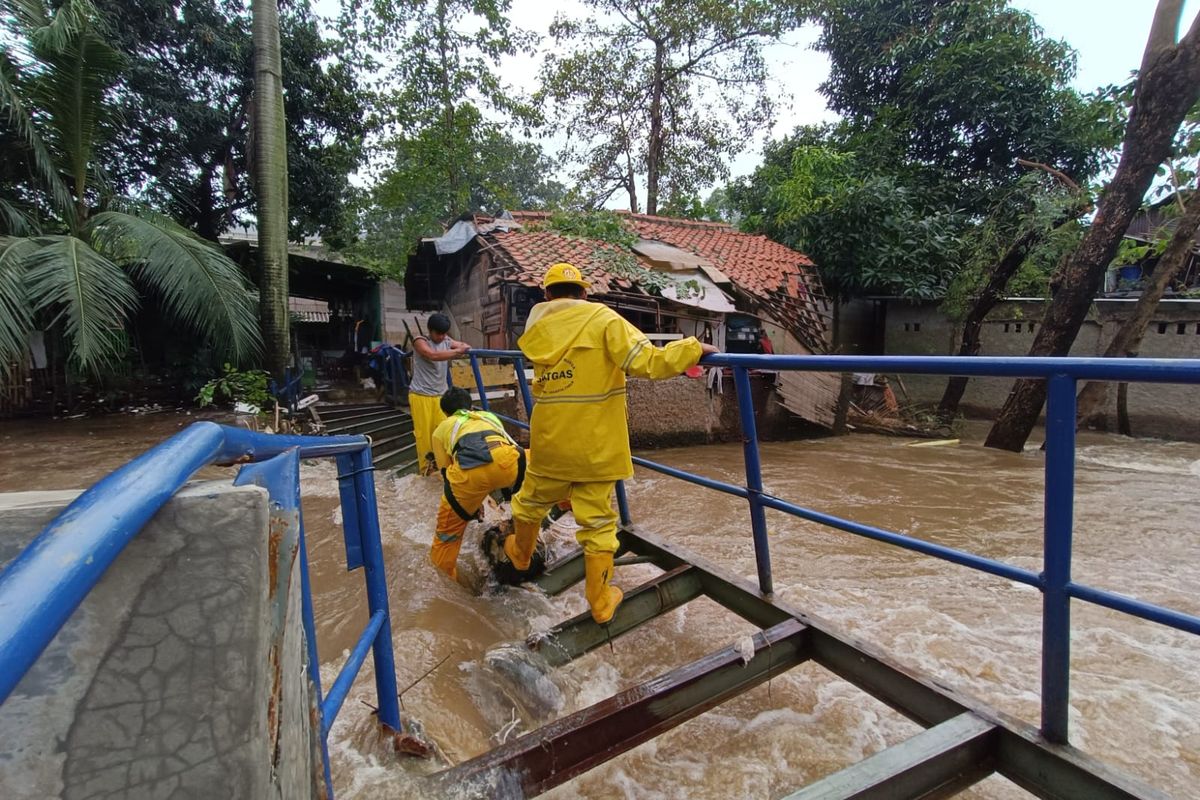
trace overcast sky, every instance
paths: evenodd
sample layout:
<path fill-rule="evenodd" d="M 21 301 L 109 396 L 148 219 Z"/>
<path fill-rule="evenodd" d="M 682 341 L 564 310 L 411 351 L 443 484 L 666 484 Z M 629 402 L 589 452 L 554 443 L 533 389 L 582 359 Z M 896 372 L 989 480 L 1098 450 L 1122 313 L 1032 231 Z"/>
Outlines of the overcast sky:
<path fill-rule="evenodd" d="M 1030 12 L 1050 37 L 1066 40 L 1078 52 L 1078 72 L 1074 85 L 1083 92 L 1125 81 L 1139 63 L 1157 0 L 1013 0 L 1013 5 Z M 777 102 L 777 119 L 769 134 L 776 138 L 790 132 L 796 125 L 834 120 L 816 89 L 828 73 L 828 61 L 810 48 L 818 32 L 811 26 L 788 35 L 785 41 L 768 47 L 768 60 L 771 66 L 771 92 Z M 576 0 L 558 0 L 551 5 L 542 0 L 512 0 L 511 20 L 519 27 L 545 36 L 554 13 L 559 12 L 575 16 L 583 13 L 583 6 Z M 504 81 L 527 92 L 535 88 L 540 54 L 507 59 L 502 68 Z M 762 138 L 747 143 L 747 150 L 732 163 L 733 176 L 749 174 L 760 161 Z M 1200 10 L 1200 0 L 1185 0 L 1184 31 Z M 336 13 L 337 0 L 316 0 L 315 5 L 322 14 Z M 546 149 L 553 149 L 553 142 L 545 141 Z M 543 47 L 551 43 L 546 37 Z"/>

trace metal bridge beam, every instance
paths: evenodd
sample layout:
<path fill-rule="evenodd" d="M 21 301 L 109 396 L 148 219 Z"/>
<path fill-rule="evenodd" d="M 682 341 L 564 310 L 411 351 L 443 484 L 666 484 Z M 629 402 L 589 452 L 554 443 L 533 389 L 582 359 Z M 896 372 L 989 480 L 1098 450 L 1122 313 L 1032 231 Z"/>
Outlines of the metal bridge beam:
<path fill-rule="evenodd" d="M 994 755 L 998 741 L 997 726 L 971 713 L 964 713 L 808 786 L 788 796 L 785 800 L 894 800 L 951 796 L 994 771 Z"/>
<path fill-rule="evenodd" d="M 646 741 L 795 666 L 808 658 L 808 630 L 801 622 L 792 619 L 754 635 L 755 654 L 746 662 L 732 645 L 553 723 L 431 778 L 443 788 L 454 787 L 458 797 L 533 796 L 562 783 Z"/>
<path fill-rule="evenodd" d="M 695 569 L 688 566 L 681 566 L 658 576 L 628 593 L 617 609 L 612 621 L 606 626 L 600 626 L 593 621 L 590 612 L 586 612 L 557 626 L 546 633 L 531 637 L 527 644 L 530 649 L 540 652 L 552 667 L 561 666 L 662 614 L 686 603 L 702 594 L 701 582 Z"/>
<path fill-rule="evenodd" d="M 624 550 L 653 557 L 658 564 L 691 564 L 697 571 L 706 596 L 764 629 L 791 618 L 807 625 L 811 659 L 924 727 L 935 726 L 969 712 L 997 726 L 1000 731 L 994 770 L 1039 797 L 1090 800 L 1166 799 L 1166 795 L 1107 766 L 1069 745 L 1057 745 L 1045 740 L 1033 726 L 1001 713 L 933 678 L 913 671 L 893 661 L 867 643 L 832 632 L 830 624 L 805 614 L 774 597 L 763 596 L 750 582 L 725 574 L 721 569 L 660 537 L 630 525 L 619 533 Z"/>

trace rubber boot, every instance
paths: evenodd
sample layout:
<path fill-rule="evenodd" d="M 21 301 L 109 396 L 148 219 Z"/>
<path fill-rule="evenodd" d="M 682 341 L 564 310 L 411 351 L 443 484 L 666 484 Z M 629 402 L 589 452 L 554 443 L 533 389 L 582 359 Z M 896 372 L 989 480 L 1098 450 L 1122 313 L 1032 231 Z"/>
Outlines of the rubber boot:
<path fill-rule="evenodd" d="M 524 572 L 530 568 L 530 564 L 537 541 L 540 527 L 539 523 L 529 523 L 514 519 L 514 533 L 504 540 L 503 547 L 505 554 L 516 569 Z"/>
<path fill-rule="evenodd" d="M 443 539 L 444 534 L 436 534 L 430 550 L 430 557 L 433 564 L 441 571 L 447 575 L 453 580 L 457 580 L 457 573 L 456 564 L 462 541 L 461 535 L 450 535 L 450 538 Z"/>
<path fill-rule="evenodd" d="M 585 553 L 585 596 L 589 604 L 594 621 L 599 624 L 607 624 L 612 618 L 617 607 L 623 599 L 623 593 L 621 589 L 611 586 L 614 556 L 613 552 Z"/>

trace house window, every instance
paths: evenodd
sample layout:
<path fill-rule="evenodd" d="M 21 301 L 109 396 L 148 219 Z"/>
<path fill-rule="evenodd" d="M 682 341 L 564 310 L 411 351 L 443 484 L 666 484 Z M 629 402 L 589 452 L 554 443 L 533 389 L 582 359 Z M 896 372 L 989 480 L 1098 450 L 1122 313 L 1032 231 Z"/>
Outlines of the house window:
<path fill-rule="evenodd" d="M 1182 334 L 1186 333 L 1186 323 L 1181 322 L 1177 324 L 1177 334 Z"/>
<path fill-rule="evenodd" d="M 908 333 L 911 329 L 911 327 L 910 323 L 904 323 L 904 331 Z"/>
<path fill-rule="evenodd" d="M 1031 322 L 1028 325 L 1028 332 L 1030 333 L 1034 333 L 1035 327 L 1035 323 Z"/>
<path fill-rule="evenodd" d="M 1200 336 L 1200 323 L 1197 323 L 1196 326 L 1195 333 Z"/>
<path fill-rule="evenodd" d="M 1022 332 L 1022 323 L 1018 322 L 1019 323 L 1015 323 L 1015 332 L 1019 333 Z"/>
<path fill-rule="evenodd" d="M 913 331 L 915 332 L 919 332 L 921 328 L 921 323 L 917 322 L 919 323 L 913 323 Z"/>
<path fill-rule="evenodd" d="M 1004 327 L 1003 329 L 1005 333 L 1011 332 L 1010 331 L 1010 323 L 1004 323 Z"/>
<path fill-rule="evenodd" d="M 1157 329 L 1159 334 L 1165 334 L 1167 330 L 1167 323 L 1163 322 L 1158 324 Z"/>

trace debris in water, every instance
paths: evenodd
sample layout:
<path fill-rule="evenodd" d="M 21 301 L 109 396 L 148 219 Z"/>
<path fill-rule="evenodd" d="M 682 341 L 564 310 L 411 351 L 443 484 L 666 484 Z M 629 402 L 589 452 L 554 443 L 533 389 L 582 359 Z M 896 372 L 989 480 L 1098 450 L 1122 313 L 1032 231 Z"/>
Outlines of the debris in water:
<path fill-rule="evenodd" d="M 565 699 L 561 690 L 548 675 L 549 667 L 543 658 L 531 652 L 522 644 L 505 643 L 493 648 L 485 654 L 484 661 L 496 678 L 496 683 L 513 704 L 525 712 L 525 716 L 539 722 L 553 718 L 565 706 Z"/>
<path fill-rule="evenodd" d="M 744 665 L 748 664 L 755 654 L 755 644 L 752 636 L 746 636 L 734 643 L 733 647 L 741 658 Z"/>

